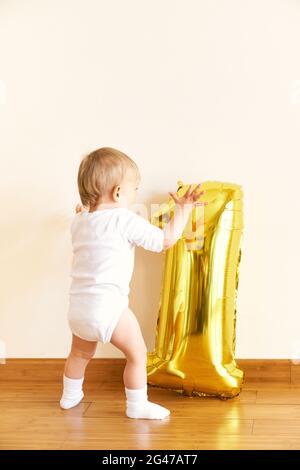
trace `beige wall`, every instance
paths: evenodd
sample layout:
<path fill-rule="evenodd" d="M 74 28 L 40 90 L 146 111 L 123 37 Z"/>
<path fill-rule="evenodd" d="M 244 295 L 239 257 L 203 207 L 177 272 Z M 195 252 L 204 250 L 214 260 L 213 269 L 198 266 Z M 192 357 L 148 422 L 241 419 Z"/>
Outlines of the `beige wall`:
<path fill-rule="evenodd" d="M 85 152 L 101 146 L 114 146 L 131 155 L 139 164 L 143 180 L 138 201 L 148 204 L 165 200 L 167 191 L 176 189 L 177 179 L 195 183 L 210 179 L 240 183 L 245 192 L 245 228 L 238 300 L 237 356 L 253 358 L 287 358 L 297 355 L 297 343 L 300 339 L 299 290 L 299 215 L 298 172 L 300 113 L 300 2 L 271 0 L 106 0 L 1 0 L 0 5 L 0 80 L 1 158 L 0 169 L 1 205 L 1 264 L 0 337 L 6 348 L 6 357 L 62 357 L 68 354 L 70 338 L 66 317 L 71 256 L 69 222 L 78 199 L 76 181 L 78 163 Z M 163 255 L 136 250 L 136 269 L 132 283 L 131 305 L 140 322 L 149 351 L 153 348 Z M 123 355 L 111 345 L 100 345 L 97 356 L 116 357 Z"/>

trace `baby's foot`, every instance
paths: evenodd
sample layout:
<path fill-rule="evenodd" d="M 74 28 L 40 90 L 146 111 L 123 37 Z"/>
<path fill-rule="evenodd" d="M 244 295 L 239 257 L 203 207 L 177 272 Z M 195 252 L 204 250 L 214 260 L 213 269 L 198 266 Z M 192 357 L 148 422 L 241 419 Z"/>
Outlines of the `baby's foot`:
<path fill-rule="evenodd" d="M 162 407 L 162 406 L 147 400 L 147 401 L 135 403 L 127 403 L 126 409 L 126 413 L 127 417 L 131 418 L 150 419 L 163 419 L 170 415 L 170 411 L 166 408 Z"/>
<path fill-rule="evenodd" d="M 71 397 L 72 396 L 65 396 L 63 393 L 62 399 L 61 397 L 60 404 L 61 408 L 65 409 L 69 409 L 75 406 L 80 403 L 80 402 L 84 396 L 83 391 L 79 391 L 78 394 L 75 395 Z"/>
<path fill-rule="evenodd" d="M 82 388 L 84 377 L 80 379 L 72 379 L 63 375 L 63 393 L 60 402 L 60 406 L 64 409 L 68 409 L 73 407 L 77 405 L 82 399 L 84 395 Z"/>

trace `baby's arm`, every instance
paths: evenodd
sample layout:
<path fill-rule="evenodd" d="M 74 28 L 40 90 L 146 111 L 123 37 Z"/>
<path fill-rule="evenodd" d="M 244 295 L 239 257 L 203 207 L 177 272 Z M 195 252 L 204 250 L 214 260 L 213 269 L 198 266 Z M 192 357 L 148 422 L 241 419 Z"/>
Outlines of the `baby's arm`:
<path fill-rule="evenodd" d="M 199 202 L 199 197 L 206 192 L 204 190 L 199 193 L 199 187 L 201 186 L 201 182 L 200 184 L 196 186 L 192 192 L 192 185 L 190 185 L 185 195 L 180 198 L 178 197 L 177 193 L 169 193 L 175 202 L 175 210 L 173 218 L 165 225 L 163 229 L 164 233 L 164 240 L 163 249 L 165 250 L 169 248 L 177 242 L 181 237 L 190 215 L 191 210 L 196 206 L 203 205 L 207 205 L 209 202 Z"/>
<path fill-rule="evenodd" d="M 175 209 L 174 215 L 170 221 L 164 226 L 163 230 L 164 234 L 163 251 L 167 250 L 169 248 L 175 244 L 181 237 L 184 229 L 188 221 L 189 217 L 192 207 L 186 206 L 185 207 L 176 204 Z"/>
<path fill-rule="evenodd" d="M 150 251 L 159 252 L 163 251 L 171 247 L 181 236 L 193 206 L 207 204 L 205 203 L 196 201 L 204 191 L 196 195 L 199 186 L 192 192 L 190 187 L 185 195 L 180 198 L 174 193 L 170 193 L 176 203 L 176 209 L 173 217 L 162 229 L 152 224 L 148 220 L 137 214 L 127 209 L 124 210 L 120 219 L 120 228 L 123 235 L 129 242 L 135 245 L 140 246 Z"/>

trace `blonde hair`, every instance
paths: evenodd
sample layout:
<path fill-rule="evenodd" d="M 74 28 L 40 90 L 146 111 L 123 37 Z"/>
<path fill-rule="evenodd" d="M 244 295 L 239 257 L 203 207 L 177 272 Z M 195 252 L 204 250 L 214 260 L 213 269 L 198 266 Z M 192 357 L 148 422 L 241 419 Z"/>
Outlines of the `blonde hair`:
<path fill-rule="evenodd" d="M 86 208 L 93 209 L 100 203 L 103 196 L 108 194 L 112 190 L 114 186 L 120 184 L 128 170 L 133 170 L 137 178 L 140 179 L 140 173 L 137 164 L 128 156 L 122 152 L 114 148 L 108 147 L 103 147 L 88 154 L 82 159 L 79 167 L 77 181 L 80 198 L 82 203 Z"/>

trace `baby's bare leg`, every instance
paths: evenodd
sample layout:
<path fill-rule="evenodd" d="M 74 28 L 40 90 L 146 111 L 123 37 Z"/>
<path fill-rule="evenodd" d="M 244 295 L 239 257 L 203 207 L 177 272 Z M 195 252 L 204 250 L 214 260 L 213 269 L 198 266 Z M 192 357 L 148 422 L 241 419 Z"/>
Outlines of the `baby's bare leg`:
<path fill-rule="evenodd" d="M 60 406 L 64 409 L 68 409 L 77 405 L 82 399 L 84 395 L 83 393 L 82 386 L 86 367 L 96 350 L 97 342 L 92 342 L 81 339 L 73 334 L 71 351 L 66 361 L 63 379 L 63 393 L 60 402 Z"/>
<path fill-rule="evenodd" d="M 97 345 L 97 341 L 87 341 L 82 339 L 72 334 L 72 344 L 71 351 L 67 359 L 65 366 L 64 375 L 70 378 L 77 379 L 84 377 L 85 370 L 87 365 L 94 355 L 96 350 Z"/>
<path fill-rule="evenodd" d="M 131 418 L 158 419 L 163 419 L 170 414 L 169 410 L 159 405 L 148 400 L 147 389 L 147 374 L 146 370 L 147 354 L 147 350 L 137 319 L 129 307 L 122 314 L 116 327 L 115 328 L 111 338 L 111 343 L 119 349 L 125 354 L 127 360 L 123 375 L 126 397 L 126 415 Z"/>
<path fill-rule="evenodd" d="M 124 353 L 127 360 L 123 375 L 124 385 L 130 389 L 137 389 L 145 386 L 147 381 L 146 367 L 147 357 L 147 350 L 138 321 L 131 309 L 127 308 L 123 313 L 112 335 L 110 342 Z"/>

